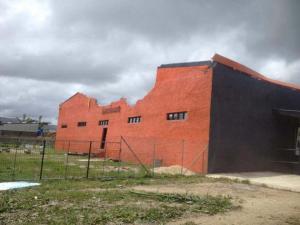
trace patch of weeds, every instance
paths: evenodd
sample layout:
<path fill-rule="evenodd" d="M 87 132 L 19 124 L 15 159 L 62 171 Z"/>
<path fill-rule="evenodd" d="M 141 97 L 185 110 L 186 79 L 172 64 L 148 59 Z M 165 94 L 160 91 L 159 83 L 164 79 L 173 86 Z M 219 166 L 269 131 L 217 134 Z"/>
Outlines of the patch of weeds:
<path fill-rule="evenodd" d="M 248 184 L 248 185 L 252 183 L 248 180 L 249 179 L 244 180 L 236 178 L 235 179 L 224 177 L 212 178 L 214 177 L 206 177 L 207 180 L 205 181 L 216 182 L 226 183 L 230 184 L 235 183 Z"/>
<path fill-rule="evenodd" d="M 138 212 L 139 211 L 137 208 L 133 207 L 120 206 L 116 206 L 116 207 L 104 210 L 101 214 L 100 217 L 95 220 L 94 223 L 97 222 L 105 223 L 110 222 L 117 222 L 128 223 L 132 223 L 139 217 Z"/>
<path fill-rule="evenodd" d="M 156 222 L 165 223 L 171 219 L 180 217 L 185 211 L 179 207 L 176 207 L 164 205 L 159 206 L 154 208 L 142 208 L 135 206 L 116 206 L 112 208 L 108 208 L 101 211 L 99 216 L 92 221 L 91 224 L 106 224 L 110 222 L 119 224 L 148 223 L 158 223 Z"/>
<path fill-rule="evenodd" d="M 186 210 L 186 208 L 182 207 L 177 207 L 165 205 L 162 205 L 158 208 L 153 208 L 149 209 L 143 213 L 140 218 L 143 221 L 151 222 L 155 222 L 159 221 L 161 222 L 165 222 L 171 219 L 176 218 L 177 218 L 183 215 Z"/>
<path fill-rule="evenodd" d="M 250 185 L 251 184 L 250 180 L 246 179 L 247 180 L 242 180 L 241 182 L 242 184 L 246 184 Z"/>
<path fill-rule="evenodd" d="M 230 197 L 218 196 L 217 197 L 211 196 L 206 196 L 205 198 L 199 199 L 199 200 L 192 210 L 195 212 L 200 212 L 205 213 L 210 215 L 214 215 L 218 213 L 228 211 L 228 210 L 233 208 L 233 206 L 230 200 L 231 199 Z"/>
<path fill-rule="evenodd" d="M 9 195 L 1 195 L 0 198 L 0 213 L 6 212 L 10 210 L 10 206 L 9 201 L 10 200 Z"/>
<path fill-rule="evenodd" d="M 137 195 L 144 198 L 148 198 L 162 202 L 175 203 L 179 203 L 189 205 L 193 206 L 192 207 L 192 211 L 197 212 L 207 213 L 208 214 L 213 215 L 220 212 L 224 212 L 232 208 L 233 206 L 230 197 L 218 196 L 209 196 L 209 195 L 202 197 L 204 196 L 191 195 L 185 194 L 185 195 L 173 193 L 163 193 L 141 192 L 137 192 L 131 191 L 132 195 Z"/>

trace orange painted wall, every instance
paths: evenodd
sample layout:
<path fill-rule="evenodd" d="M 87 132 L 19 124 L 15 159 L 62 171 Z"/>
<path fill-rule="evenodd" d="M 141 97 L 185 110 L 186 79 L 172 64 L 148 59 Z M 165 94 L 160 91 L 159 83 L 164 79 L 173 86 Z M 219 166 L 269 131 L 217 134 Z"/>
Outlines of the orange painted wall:
<path fill-rule="evenodd" d="M 109 120 L 107 137 L 107 141 L 120 140 L 121 135 L 125 137 L 129 144 L 139 157 L 144 163 L 151 164 L 153 159 L 153 148 L 155 148 L 155 159 L 161 159 L 165 166 L 176 165 L 181 164 L 182 158 L 182 148 L 184 151 L 183 166 L 198 172 L 206 173 L 207 169 L 207 150 L 203 152 L 209 141 L 210 111 L 212 80 L 212 69 L 205 65 L 201 66 L 158 68 L 157 73 L 156 82 L 152 90 L 142 99 L 132 106 L 128 105 L 125 99 L 121 99 L 118 101 L 105 106 L 98 105 L 95 99 L 86 96 L 82 94 L 78 93 L 60 105 L 59 112 L 57 135 L 57 145 L 62 142 L 59 140 L 91 140 L 100 141 L 103 127 L 98 125 L 98 120 Z M 170 112 L 179 112 L 182 111 L 188 111 L 187 120 L 170 121 L 166 120 L 166 114 Z M 124 147 L 122 154 L 122 160 L 134 161 L 132 154 Z M 127 123 L 129 116 L 142 116 L 141 123 L 133 124 Z M 115 108 L 113 107 L 121 107 L 120 112 L 103 114 L 103 109 Z M 110 149 L 108 143 L 107 148 L 107 155 L 112 158 L 116 157 L 116 151 Z M 87 147 L 71 147 L 70 150 L 77 151 L 87 151 Z M 78 121 L 87 121 L 87 127 L 77 127 Z M 68 128 L 62 129 L 61 124 L 67 124 Z M 194 159 L 199 160 L 191 166 Z"/>

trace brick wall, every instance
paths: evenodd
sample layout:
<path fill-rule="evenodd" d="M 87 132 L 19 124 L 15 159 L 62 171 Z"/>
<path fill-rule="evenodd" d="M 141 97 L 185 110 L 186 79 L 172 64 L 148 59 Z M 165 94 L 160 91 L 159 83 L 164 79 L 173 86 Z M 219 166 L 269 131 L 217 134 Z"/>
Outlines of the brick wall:
<path fill-rule="evenodd" d="M 163 159 L 163 164 L 167 166 L 182 163 L 182 143 L 184 143 L 184 155 L 183 162 L 184 166 L 195 171 L 206 173 L 207 169 L 207 152 L 202 152 L 208 144 L 209 138 L 211 91 L 212 81 L 212 70 L 206 65 L 201 66 L 195 66 L 163 68 L 158 68 L 157 72 L 156 83 L 150 92 L 133 106 L 128 105 L 125 99 L 121 99 L 108 105 L 102 106 L 97 104 L 96 100 L 80 93 L 76 94 L 60 105 L 56 140 L 89 140 L 100 141 L 102 136 L 103 127 L 98 125 L 98 120 L 109 120 L 107 136 L 107 142 L 119 141 L 121 135 L 125 137 L 128 143 L 144 163 L 151 164 L 153 159 L 152 151 L 154 143 L 156 143 L 156 159 Z M 172 121 L 166 119 L 166 114 L 172 112 L 180 112 L 187 111 L 187 119 Z M 141 122 L 134 124 L 128 124 L 128 117 L 141 116 Z M 122 157 L 125 160 L 134 160 L 129 150 L 124 150 Z M 109 145 L 107 145 L 107 154 L 112 158 L 117 157 L 116 150 L 109 150 Z M 78 128 L 77 123 L 81 121 L 87 122 L 87 126 Z M 86 152 L 88 148 L 77 148 L 76 151 Z M 67 125 L 67 128 L 60 128 L 63 124 Z M 191 163 L 196 159 L 199 158 L 192 166 Z M 60 145 L 57 141 L 57 149 Z"/>

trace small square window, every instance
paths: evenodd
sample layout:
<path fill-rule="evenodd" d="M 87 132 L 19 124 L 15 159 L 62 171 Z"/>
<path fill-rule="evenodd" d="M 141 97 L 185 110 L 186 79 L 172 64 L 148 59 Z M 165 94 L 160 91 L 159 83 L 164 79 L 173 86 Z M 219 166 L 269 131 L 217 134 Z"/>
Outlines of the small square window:
<path fill-rule="evenodd" d="M 77 126 L 79 127 L 83 127 L 86 126 L 86 122 L 84 121 L 80 121 L 82 122 L 78 122 Z"/>
<path fill-rule="evenodd" d="M 185 120 L 186 118 L 187 112 L 177 112 L 173 113 L 167 113 L 167 120 Z"/>
<path fill-rule="evenodd" d="M 128 123 L 140 123 L 141 121 L 141 116 L 137 116 L 135 117 L 129 117 L 128 119 Z"/>
<path fill-rule="evenodd" d="M 107 126 L 109 121 L 107 120 L 100 120 L 99 123 L 100 126 Z"/>

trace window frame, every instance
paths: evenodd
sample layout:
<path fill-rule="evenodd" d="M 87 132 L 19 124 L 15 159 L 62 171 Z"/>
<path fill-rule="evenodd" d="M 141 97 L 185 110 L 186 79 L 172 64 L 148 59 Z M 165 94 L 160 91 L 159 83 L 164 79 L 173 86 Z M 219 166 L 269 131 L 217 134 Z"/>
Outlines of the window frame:
<path fill-rule="evenodd" d="M 133 117 L 128 117 L 127 123 L 130 124 L 137 124 L 141 122 L 142 120 L 141 121 L 142 116 L 131 116 Z"/>
<path fill-rule="evenodd" d="M 109 120 L 99 120 L 98 123 L 99 126 L 108 126 L 109 124 Z"/>
<path fill-rule="evenodd" d="M 171 112 L 166 114 L 166 120 L 171 121 L 183 121 L 187 119 L 188 112 L 186 111 L 180 111 L 178 112 Z"/>
<path fill-rule="evenodd" d="M 77 127 L 86 127 L 87 126 L 87 122 L 85 121 L 80 121 L 78 122 L 77 123 Z"/>
<path fill-rule="evenodd" d="M 64 129 L 68 128 L 68 125 L 66 124 L 61 124 L 61 128 Z"/>

